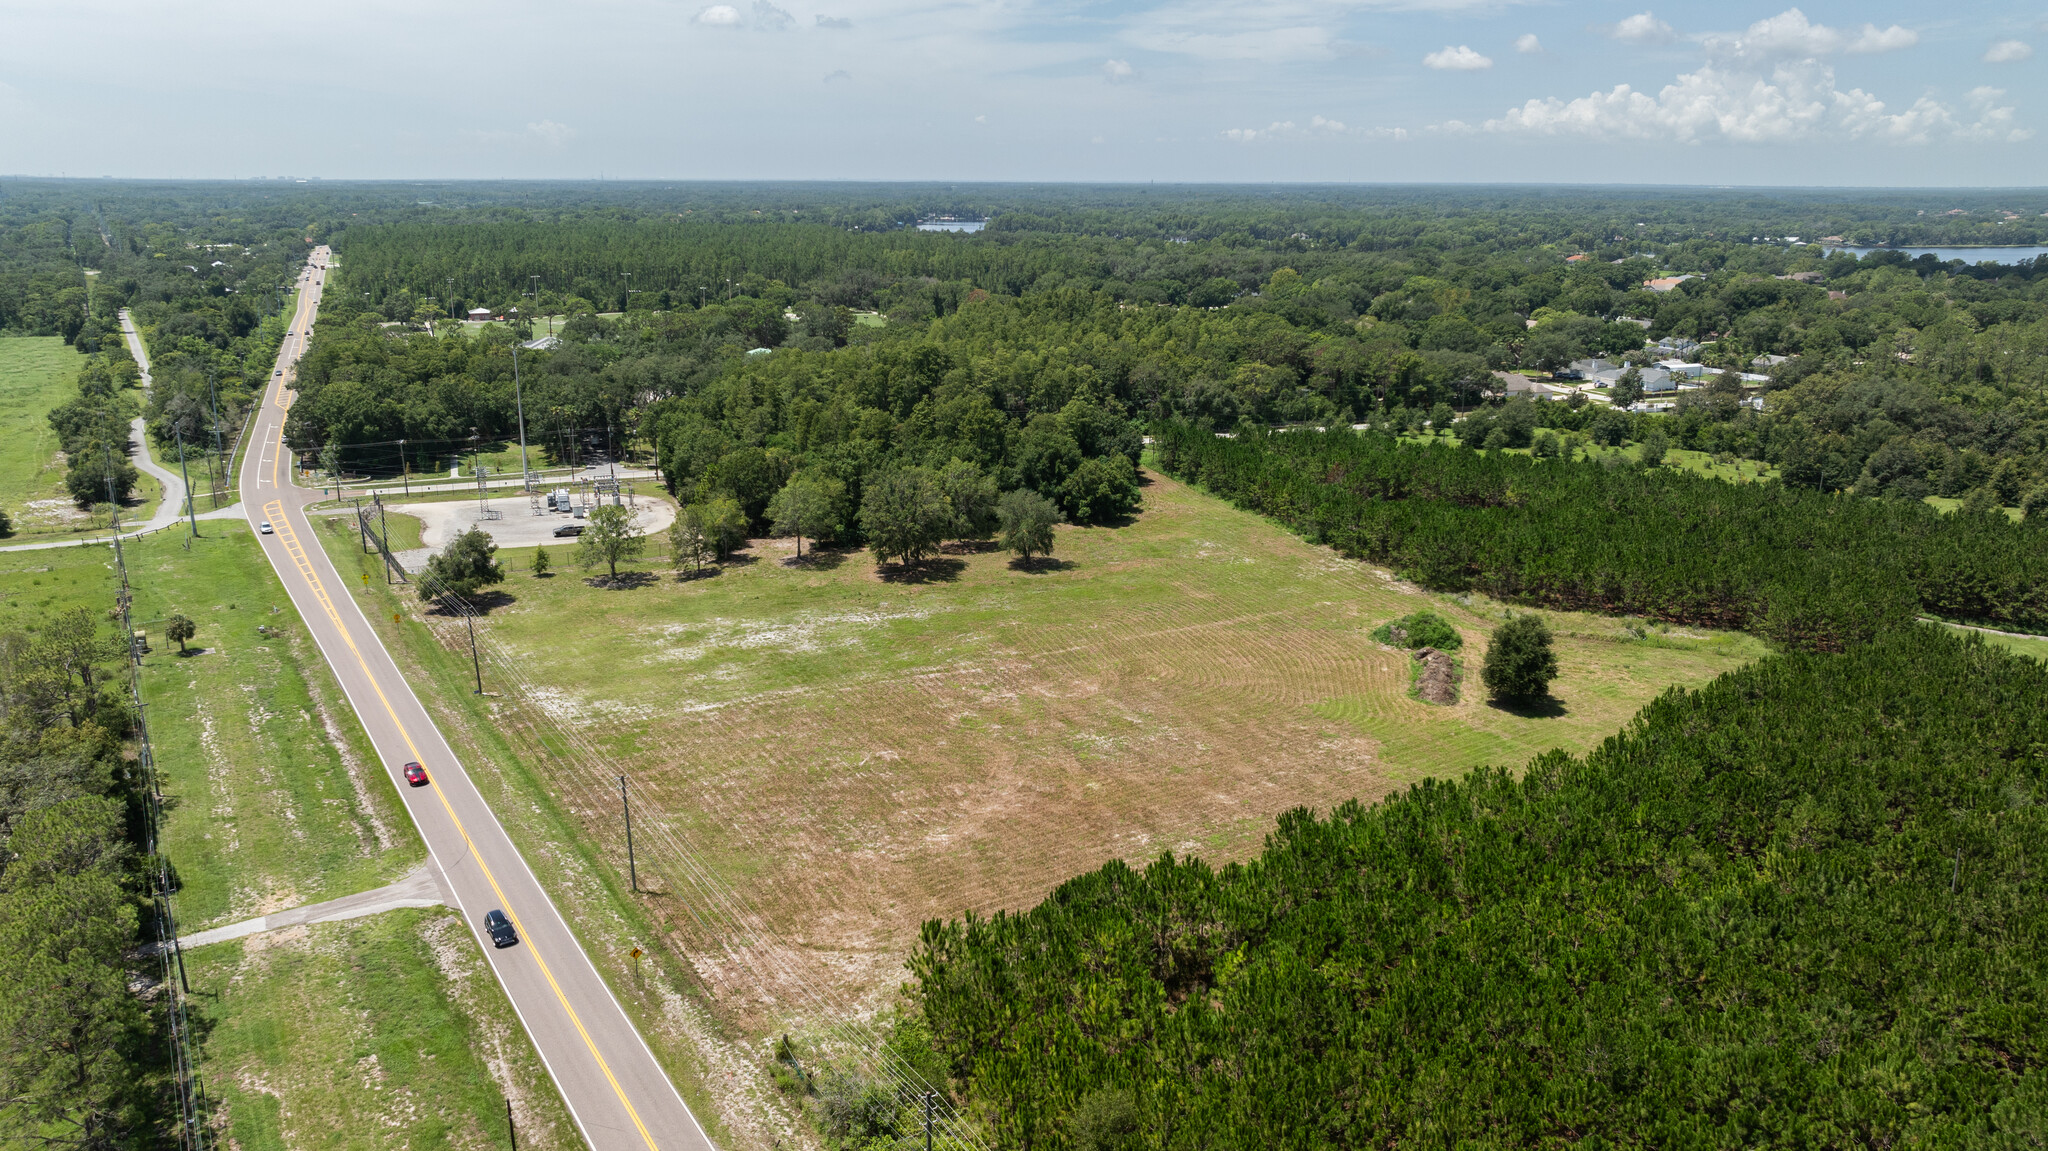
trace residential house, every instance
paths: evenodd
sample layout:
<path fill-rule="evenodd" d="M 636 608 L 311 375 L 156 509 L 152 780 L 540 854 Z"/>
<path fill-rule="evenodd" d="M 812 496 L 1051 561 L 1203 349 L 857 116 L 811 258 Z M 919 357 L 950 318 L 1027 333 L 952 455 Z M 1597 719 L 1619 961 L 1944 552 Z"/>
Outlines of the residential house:
<path fill-rule="evenodd" d="M 1682 283 L 1696 277 L 1690 273 L 1676 276 L 1658 277 L 1644 281 L 1643 286 L 1652 292 L 1665 292 L 1675 289 Z"/>

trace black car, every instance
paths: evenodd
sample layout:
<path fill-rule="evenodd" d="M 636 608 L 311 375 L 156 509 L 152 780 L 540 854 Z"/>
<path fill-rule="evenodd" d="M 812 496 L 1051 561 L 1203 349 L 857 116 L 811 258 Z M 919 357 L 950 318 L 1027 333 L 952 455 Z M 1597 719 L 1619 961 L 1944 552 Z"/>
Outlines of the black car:
<path fill-rule="evenodd" d="M 586 525 L 577 523 L 567 523 L 557 527 L 552 534 L 557 537 L 567 537 L 580 536 L 583 532 Z"/>
<path fill-rule="evenodd" d="M 515 945 L 519 942 L 516 932 L 511 922 L 502 910 L 492 909 L 485 917 L 484 922 L 485 930 L 490 936 L 495 947 L 503 948 Z"/>

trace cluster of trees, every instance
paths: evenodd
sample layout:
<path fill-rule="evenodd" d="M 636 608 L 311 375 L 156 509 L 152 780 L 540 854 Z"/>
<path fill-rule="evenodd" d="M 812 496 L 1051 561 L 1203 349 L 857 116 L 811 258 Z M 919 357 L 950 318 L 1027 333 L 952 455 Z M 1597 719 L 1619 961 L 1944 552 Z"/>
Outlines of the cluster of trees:
<path fill-rule="evenodd" d="M 0 959 L 8 972 L 8 993 L 0 998 L 0 1142 L 88 1147 L 121 1146 L 152 1130 L 164 1100 L 160 1022 L 130 990 L 131 957 L 142 937 L 143 879 L 130 836 L 142 786 L 122 752 L 133 719 L 112 666 L 126 654 L 121 638 L 104 636 L 93 614 L 81 608 L 41 621 L 36 633 L 0 635 Z"/>
<path fill-rule="evenodd" d="M 2048 837 L 2041 749 L 2048 746 L 2048 671 L 2037 662 L 1919 626 L 1843 654 L 1788 653 L 1725 675 L 1698 692 L 1670 691 L 1585 759 L 1552 751 L 1519 772 L 1489 767 L 1456 782 L 1425 782 L 1381 804 L 1284 815 L 1260 858 L 1221 869 L 1167 855 L 1140 871 L 1119 862 L 1065 883 L 1031 911 L 926 925 L 911 961 L 912 991 L 959 1094 L 1003 1146 L 1098 1147 L 1104 1110 L 1127 1115 L 1117 1147 L 1375 1147 L 1404 1142 L 1532 1145 L 1562 1139 L 1664 1146 L 2030 1144 L 2048 1135 L 2048 1073 L 2042 1061 L 2048 974 L 2036 957 L 2048 910 L 2031 892 Z"/>
<path fill-rule="evenodd" d="M 67 460 L 66 490 L 80 507 L 126 502 L 140 477 L 129 457 L 131 424 L 137 403 L 132 390 L 139 382 L 139 371 L 124 349 L 116 346 L 88 358 L 80 368 L 77 396 L 51 410 L 48 418 Z"/>
<path fill-rule="evenodd" d="M 1378 432 L 1241 433 L 1231 440 L 1179 423 L 1162 427 L 1156 438 L 1161 468 L 1350 555 L 1389 565 L 1426 586 L 1455 591 L 1478 589 L 1501 598 L 1565 609 L 1605 611 L 1749 630 L 1793 647 L 1838 649 L 1910 621 L 1920 613 L 2048 631 L 2048 530 L 1994 513 L 1941 515 L 1923 503 L 1830 496 L 1781 485 L 1734 485 L 1664 469 L 1609 468 L 1586 462 L 1408 443 Z"/>

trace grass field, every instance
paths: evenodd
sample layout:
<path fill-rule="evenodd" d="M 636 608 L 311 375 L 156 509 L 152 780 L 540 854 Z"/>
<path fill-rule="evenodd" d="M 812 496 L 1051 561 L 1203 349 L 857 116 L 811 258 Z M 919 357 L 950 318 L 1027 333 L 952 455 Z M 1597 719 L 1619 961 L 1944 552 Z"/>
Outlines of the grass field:
<path fill-rule="evenodd" d="M 516 693 L 488 667 L 484 705 L 456 681 L 470 672 L 460 627 L 382 624 L 403 602 L 379 600 L 379 624 L 438 687 L 449 723 L 508 771 L 506 804 L 557 805 L 582 856 L 623 873 L 612 772 L 631 776 L 642 876 L 667 892 L 634 905 L 664 926 L 730 1024 L 760 1036 L 804 1014 L 797 980 L 876 1007 L 902 982 L 901 960 L 923 919 L 1031 905 L 1058 882 L 1116 857 L 1140 862 L 1171 850 L 1222 862 L 1255 854 L 1280 811 L 1378 797 L 1405 782 L 1493 762 L 1517 765 L 1542 748 L 1589 749 L 1667 686 L 1699 684 L 1764 652 L 1746 635 L 1635 629 L 1626 621 L 1556 613 L 1562 671 L 1551 706 L 1514 712 L 1481 701 L 1472 681 L 1457 707 L 1432 707 L 1409 698 L 1409 656 L 1376 645 L 1366 633 L 1385 620 L 1433 605 L 1462 627 L 1472 669 L 1501 608 L 1428 595 L 1167 479 L 1153 477 L 1131 526 L 1061 529 L 1057 565 L 1022 571 L 993 551 L 947 556 L 921 581 L 882 580 L 864 553 L 829 553 L 796 567 L 787 541 L 762 541 L 719 574 L 684 581 L 645 563 L 650 579 L 629 591 L 593 588 L 557 556 L 557 577 L 513 576 L 481 629 L 530 683 Z M 695 926 L 701 897 L 660 852 L 680 842 L 758 911 L 788 963 L 768 989 Z M 322 534 L 345 571 L 354 543 L 333 530 Z M 623 874 L 582 882 L 624 889 Z"/>
<path fill-rule="evenodd" d="M 0 337 L 0 508 L 15 520 L 18 533 L 61 521 L 72 508 L 63 483 L 64 475 L 57 439 L 47 420 L 48 412 L 73 395 L 78 371 L 84 358 L 57 337 Z"/>
<path fill-rule="evenodd" d="M 213 521 L 188 552 L 173 532 L 126 543 L 136 616 L 154 648 L 144 663 L 144 695 L 167 800 L 162 844 L 181 881 L 175 907 L 187 932 L 383 885 L 423 861 L 423 848 L 352 715 L 244 524 Z M 200 1067 L 225 1137 L 245 1149 L 299 1147 L 502 1146 L 504 1098 L 517 1099 L 534 1147 L 581 1145 L 561 1105 L 469 934 L 452 914 L 396 912 L 351 923 L 297 929 L 186 951 L 196 1017 L 207 1032 Z M 0 554 L 0 630 L 29 630 L 41 615 L 79 605 L 101 614 L 119 589 L 109 547 Z M 163 636 L 162 619 L 175 610 L 197 621 L 196 654 L 181 658 Z"/>

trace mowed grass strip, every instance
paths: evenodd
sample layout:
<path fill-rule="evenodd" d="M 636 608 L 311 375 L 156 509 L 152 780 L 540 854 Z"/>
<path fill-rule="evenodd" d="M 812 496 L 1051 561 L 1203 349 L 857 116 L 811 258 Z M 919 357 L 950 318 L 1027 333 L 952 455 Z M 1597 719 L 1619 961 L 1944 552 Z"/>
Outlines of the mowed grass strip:
<path fill-rule="evenodd" d="M 186 959 L 206 1040 L 202 1075 L 214 1100 L 221 1145 L 256 1151 L 295 1149 L 503 1148 L 508 1145 L 505 1104 L 510 1096 L 520 1148 L 578 1148 L 584 1145 L 464 924 L 448 909 L 405 910 L 338 923 L 303 926 L 195 950 Z"/>
<path fill-rule="evenodd" d="M 134 621 L 151 636 L 143 680 L 155 750 L 176 806 L 164 832 L 164 847 L 178 866 L 181 884 L 176 907 L 182 930 L 195 931 L 384 885 L 425 861 L 425 851 L 367 739 L 245 522 L 209 520 L 187 550 L 180 532 L 163 532 L 124 544 L 135 586 Z M 180 612 L 199 625 L 188 656 L 164 638 L 164 621 Z"/>
<path fill-rule="evenodd" d="M 384 885 L 425 861 L 425 851 L 362 731 L 245 523 L 209 520 L 188 551 L 176 532 L 125 542 L 137 623 L 149 636 L 142 686 L 167 805 L 162 844 L 180 883 L 174 906 L 186 933 Z M 538 1146 L 581 1146 L 566 1112 L 469 932 L 452 913 L 404 911 L 190 949 L 185 956 L 203 1036 L 199 1065 L 224 1131 L 243 1147 L 503 1146 L 503 1101 L 510 1096 Z M 82 606 L 102 619 L 120 589 L 111 546 L 0 553 L 0 630 L 30 632 L 53 613 Z M 200 626 L 187 657 L 164 637 L 164 620 L 176 611 Z"/>
<path fill-rule="evenodd" d="M 1403 782 L 1492 762 L 1518 765 L 1537 749 L 1589 749 L 1665 687 L 1698 684 L 1763 652 L 1749 636 L 1629 630 L 1627 621 L 1552 613 L 1563 671 L 1549 707 L 1503 710 L 1481 700 L 1476 670 L 1499 607 L 1431 596 L 1182 485 L 1153 476 L 1136 520 L 1123 528 L 1061 528 L 1056 563 L 1025 568 L 990 550 L 945 556 L 915 580 L 882 579 L 865 553 L 827 551 L 798 566 L 787 541 L 761 541 L 718 573 L 682 580 L 646 561 L 644 585 L 621 591 L 591 586 L 555 548 L 556 577 L 531 577 L 529 549 L 501 554 L 513 571 L 481 629 L 510 652 L 531 693 L 492 704 L 494 723 L 603 859 L 619 853 L 613 772 L 632 777 L 643 881 L 660 872 L 664 835 L 688 839 L 697 855 L 747 898 L 820 982 L 879 1001 L 901 981 L 900 960 L 923 919 L 1031 905 L 1053 886 L 1114 856 L 1140 861 L 1170 850 L 1223 862 L 1255 853 L 1278 812 L 1379 796 Z M 1372 642 L 1371 628 L 1423 606 L 1445 612 L 1468 635 L 1466 697 L 1456 708 L 1435 708 L 1409 698 L 1409 657 Z M 705 959 L 681 880 L 665 878 L 675 899 L 666 922 L 707 983 L 743 1025 L 769 1027 L 794 1007 L 761 1005 L 746 970 Z M 555 725 L 593 743 L 602 764 L 563 755 Z M 459 624 L 436 630 L 450 663 L 468 664 Z M 340 558 L 350 545 L 333 532 L 329 546 Z"/>

